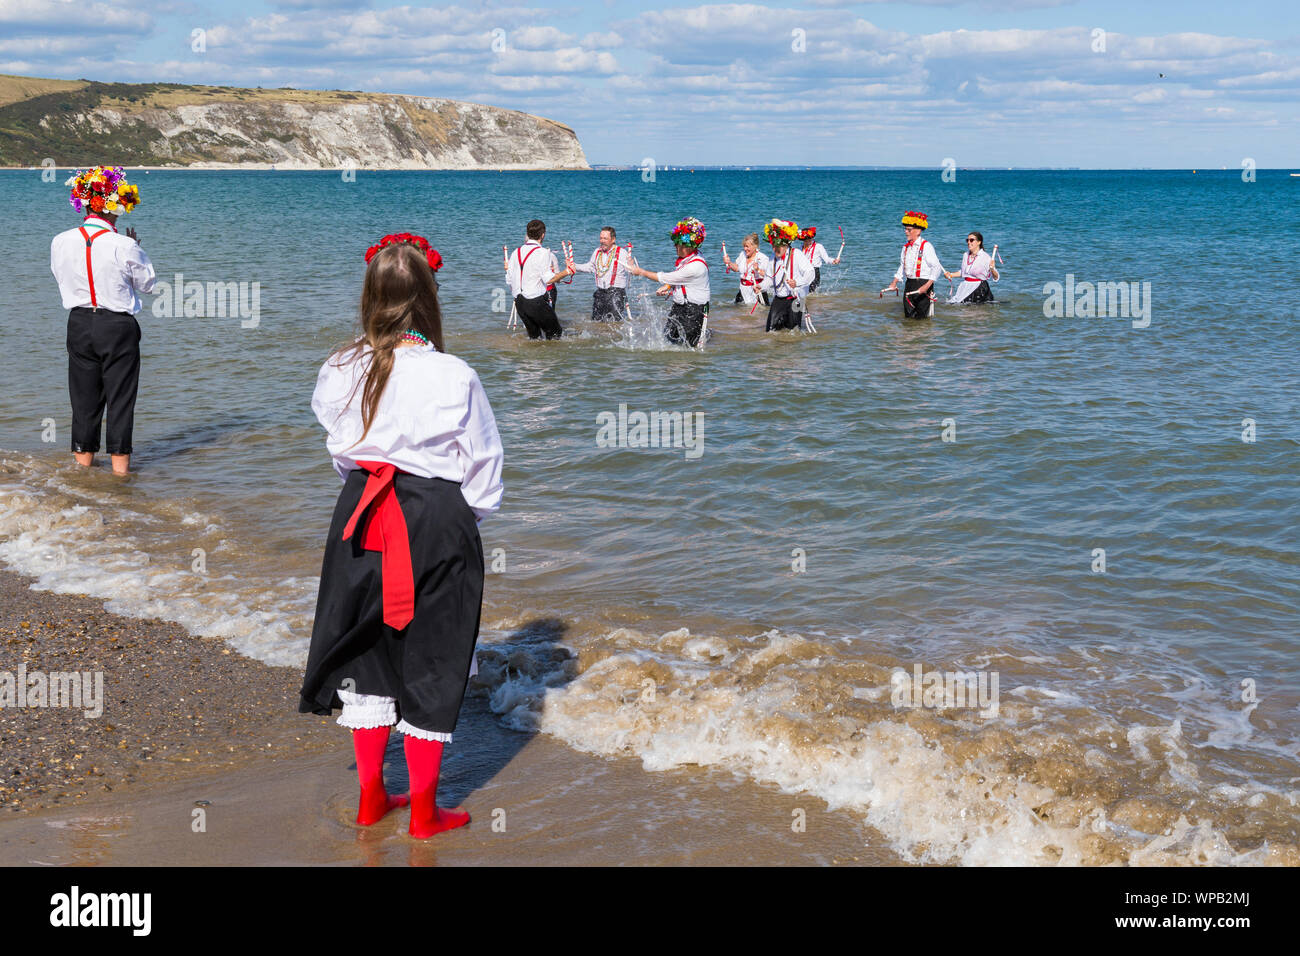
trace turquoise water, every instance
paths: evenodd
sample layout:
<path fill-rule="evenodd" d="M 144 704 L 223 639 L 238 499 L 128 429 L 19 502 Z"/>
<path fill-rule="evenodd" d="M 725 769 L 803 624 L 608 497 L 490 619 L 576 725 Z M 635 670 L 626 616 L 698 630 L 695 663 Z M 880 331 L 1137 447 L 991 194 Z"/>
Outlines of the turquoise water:
<path fill-rule="evenodd" d="M 22 214 L 0 239 L 12 276 L 4 308 L 8 360 L 0 371 L 0 448 L 6 449 L 0 558 L 52 587 L 104 595 L 122 612 L 166 616 L 274 663 L 301 661 L 336 480 L 308 404 L 318 366 L 354 323 L 365 247 L 389 231 L 419 231 L 439 247 L 447 345 L 480 372 L 506 446 L 505 506 L 482 530 L 490 565 L 482 689 L 509 725 L 546 731 L 583 750 L 638 755 L 649 768 L 714 763 L 863 815 L 905 857 L 969 862 L 1154 860 L 1263 862 L 1296 850 L 1300 752 L 1296 609 L 1300 592 L 1296 330 L 1297 180 L 1271 170 L 1244 184 L 1238 172 L 966 172 L 946 184 L 936 172 L 662 172 L 649 184 L 638 173 L 363 173 L 137 172 L 144 203 L 130 218 L 163 279 L 259 283 L 259 319 L 142 315 L 144 368 L 136 428 L 137 474 L 126 484 L 68 469 L 65 320 L 48 266 L 48 238 L 75 221 L 61 185 L 42 183 L 38 171 L 0 172 L 0 202 Z M 535 215 L 584 259 L 607 223 L 648 268 L 672 266 L 667 230 L 685 214 L 704 220 L 713 279 L 712 340 L 702 353 L 663 346 L 655 332 L 664 308 L 647 281 L 632 285 L 633 321 L 618 328 L 589 324 L 590 278 L 560 287 L 559 315 L 573 335 L 536 344 L 506 329 L 500 249 Z M 742 237 L 773 215 L 813 225 L 834 253 L 842 225 L 848 245 L 811 304 L 820 334 L 765 335 L 720 270 L 719 241 L 738 254 Z M 968 229 L 979 229 L 1006 257 L 992 306 L 938 306 L 932 323 L 903 323 L 898 298 L 879 296 L 897 264 L 903 209 L 925 210 L 944 267 L 957 269 Z M 998 672 L 1000 715 L 893 707 L 890 673 L 914 668 Z M 701 414 L 704 449 L 600 447 L 600 414 L 630 411 Z M 1149 282 L 1149 318 L 1045 316 L 1045 284 Z M 542 618 L 565 622 L 562 652 L 530 645 L 526 624 Z M 631 706 L 648 680 L 658 688 L 655 705 Z"/>

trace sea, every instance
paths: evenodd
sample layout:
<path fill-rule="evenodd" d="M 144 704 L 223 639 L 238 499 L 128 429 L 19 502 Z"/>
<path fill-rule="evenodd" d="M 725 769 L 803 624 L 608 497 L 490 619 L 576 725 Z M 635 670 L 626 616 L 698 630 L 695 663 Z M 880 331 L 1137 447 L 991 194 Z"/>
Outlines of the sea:
<path fill-rule="evenodd" d="M 340 486 L 309 404 L 317 372 L 330 350 L 354 335 L 366 248 L 388 232 L 416 231 L 439 248 L 446 345 L 479 373 L 505 443 L 504 504 L 480 529 L 489 572 L 474 689 L 505 727 L 550 737 L 578 751 L 639 761 L 645 773 L 729 774 L 859 820 L 874 845 L 901 862 L 968 865 L 1300 863 L 1300 365 L 1297 348 L 1300 179 L 1273 170 L 1047 171 L 671 170 L 570 172 L 131 171 L 143 203 L 119 225 L 135 227 L 159 274 L 159 295 L 145 297 L 133 476 L 71 466 L 64 311 L 49 269 L 49 238 L 77 223 L 62 180 L 35 170 L 1 171 L 4 357 L 0 364 L 0 562 L 52 591 L 93 595 L 118 614 L 167 620 L 272 665 L 305 662 L 329 517 Z M 704 349 L 668 345 L 660 334 L 667 308 L 650 280 L 632 280 L 626 321 L 591 322 L 591 276 L 558 286 L 563 339 L 537 343 L 511 328 L 501 253 L 538 217 L 584 261 L 607 224 L 646 269 L 672 268 L 671 226 L 686 215 L 704 220 L 713 294 Z M 720 259 L 773 216 L 798 221 L 842 257 L 807 304 L 817 332 L 764 333 L 764 309 L 733 304 L 737 284 Z M 1000 252 L 993 304 L 950 306 L 942 279 L 932 321 L 904 321 L 899 297 L 882 293 L 898 264 L 904 210 L 924 211 L 943 267 L 957 270 L 971 229 Z"/>

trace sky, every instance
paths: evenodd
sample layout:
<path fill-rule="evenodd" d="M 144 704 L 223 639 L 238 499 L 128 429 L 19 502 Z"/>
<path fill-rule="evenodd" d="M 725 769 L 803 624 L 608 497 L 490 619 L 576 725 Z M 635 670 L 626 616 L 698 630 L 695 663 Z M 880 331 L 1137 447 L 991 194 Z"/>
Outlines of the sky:
<path fill-rule="evenodd" d="M 445 97 L 522 110 L 562 122 L 574 128 L 592 164 L 707 165 L 1076 166 L 1098 168 L 1239 168 L 1247 158 L 1261 168 L 1300 167 L 1300 17 L 1294 4 L 1279 2 L 1145 2 L 1141 0 L 911 0 L 904 2 L 631 3 L 620 0 L 419 4 L 356 0 L 227 0 L 218 4 L 173 0 L 0 0 L 0 72 L 54 78 L 377 91 Z"/>

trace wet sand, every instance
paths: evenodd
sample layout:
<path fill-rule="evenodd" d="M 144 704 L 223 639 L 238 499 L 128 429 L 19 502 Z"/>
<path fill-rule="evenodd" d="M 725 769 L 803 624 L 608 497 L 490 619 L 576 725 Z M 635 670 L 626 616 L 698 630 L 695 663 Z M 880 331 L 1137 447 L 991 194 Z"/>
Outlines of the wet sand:
<path fill-rule="evenodd" d="M 899 862 L 869 827 L 811 797 L 788 795 L 706 767 L 648 774 L 635 759 L 598 757 L 574 751 L 550 738 L 506 730 L 490 711 L 482 693 L 469 696 L 443 768 L 439 804 L 466 806 L 474 820 L 468 828 L 419 842 L 406 836 L 406 812 L 398 810 L 372 828 L 354 826 L 356 783 L 349 737 L 332 719 L 296 714 L 297 669 L 271 667 L 236 654 L 217 641 L 194 638 L 175 625 L 116 617 L 94 599 L 31 591 L 31 579 L 0 571 L 0 671 L 104 671 L 104 713 L 95 719 L 69 708 L 0 708 L 0 865 L 473 865 L 681 865 L 886 864 Z M 400 735 L 392 735 L 385 769 L 391 791 L 406 787 Z"/>

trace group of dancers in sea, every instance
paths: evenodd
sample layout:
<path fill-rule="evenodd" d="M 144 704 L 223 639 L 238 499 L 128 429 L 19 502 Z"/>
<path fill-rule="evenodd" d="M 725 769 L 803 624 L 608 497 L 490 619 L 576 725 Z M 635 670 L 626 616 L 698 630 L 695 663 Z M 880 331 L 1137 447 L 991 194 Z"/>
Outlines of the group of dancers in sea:
<path fill-rule="evenodd" d="M 702 221 L 690 216 L 678 222 L 669 235 L 678 255 L 671 271 L 644 270 L 633 256 L 631 243 L 620 247 L 614 226 L 602 227 L 598 245 L 586 262 L 574 261 L 572 243 L 562 242 L 565 266 L 545 247 L 546 223 L 535 218 L 526 224 L 524 244 L 513 250 L 502 246 L 503 265 L 513 301 L 509 327 L 521 322 L 530 338 L 556 339 L 564 333 L 555 309 L 558 282 L 569 281 L 579 272 L 593 274 L 595 282 L 591 313 L 593 321 L 619 321 L 632 318 L 627 299 L 628 277 L 639 276 L 661 284 L 655 293 L 672 300 L 663 331 L 667 341 L 699 348 L 706 340 L 711 295 L 709 265 L 699 252 L 707 234 Z M 743 237 L 741 255 L 733 261 L 722 242 L 723 271 L 739 273 L 739 286 L 734 303 L 749 306 L 752 315 L 760 302 L 767 307 L 765 332 L 801 329 L 816 332 L 808 306 L 808 295 L 819 291 L 822 265 L 839 265 L 844 250 L 843 231 L 839 250 L 833 258 L 817 238 L 817 227 L 800 228 L 795 222 L 773 218 L 761 228 L 772 254 L 761 251 L 758 232 Z M 994 262 L 997 250 L 985 251 L 982 233 L 971 231 L 959 271 L 944 271 L 933 245 L 921 235 L 930 226 L 926 214 L 908 210 L 901 219 L 907 239 L 900 252 L 900 262 L 891 285 L 880 292 L 898 292 L 901 280 L 904 318 L 930 318 L 934 315 L 935 283 L 940 276 L 959 280 L 948 300 L 951 304 L 993 302 L 991 282 L 1000 278 Z"/>
<path fill-rule="evenodd" d="M 470 823 L 467 811 L 436 806 L 443 747 L 451 742 L 469 679 L 475 672 L 485 570 L 478 524 L 502 505 L 504 451 L 491 406 L 475 370 L 446 351 L 437 277 L 443 259 L 423 236 L 395 232 L 367 248 L 359 298 L 360 323 L 351 340 L 328 356 L 319 371 L 311 403 L 342 486 L 325 543 L 318 598 L 298 710 L 322 716 L 340 711 L 337 722 L 351 732 L 360 789 L 356 825 L 371 826 L 397 808 L 409 806 L 408 834 L 420 840 Z M 128 473 L 140 363 L 139 299 L 156 285 L 155 269 L 133 229 L 118 233 L 116 221 L 142 198 L 121 167 L 97 166 L 69 178 L 70 200 L 83 222 L 53 237 L 50 264 L 69 315 L 66 341 L 72 414 L 71 449 L 78 466 L 93 467 L 107 414 L 106 443 L 115 473 Z M 603 229 L 599 248 L 580 266 L 566 243 L 564 269 L 544 247 L 545 224 L 528 222 L 526 243 L 504 258 L 518 317 L 533 338 L 560 336 L 553 295 L 553 283 L 582 270 L 595 275 L 594 319 L 627 315 L 627 275 L 653 279 L 673 302 L 665 332 L 670 340 L 698 347 L 706 332 L 710 269 L 699 253 L 706 228 L 690 217 L 671 231 L 678 258 L 671 271 L 645 271 L 618 242 L 613 228 Z M 840 261 L 822 251 L 813 231 L 775 219 L 762 229 L 773 255 L 760 254 L 757 234 L 746 237 L 738 260 L 722 257 L 727 270 L 740 274 L 739 302 L 768 304 L 768 330 L 799 328 L 803 298 L 817 286 L 819 266 Z M 920 237 L 928 222 L 911 211 L 902 220 L 909 234 L 891 290 L 904 280 L 905 315 L 920 318 L 933 314 L 933 283 L 943 271 L 931 245 Z M 960 274 L 970 302 L 998 275 L 976 232 Z M 393 729 L 403 734 L 410 794 L 389 794 L 382 766 Z"/>

